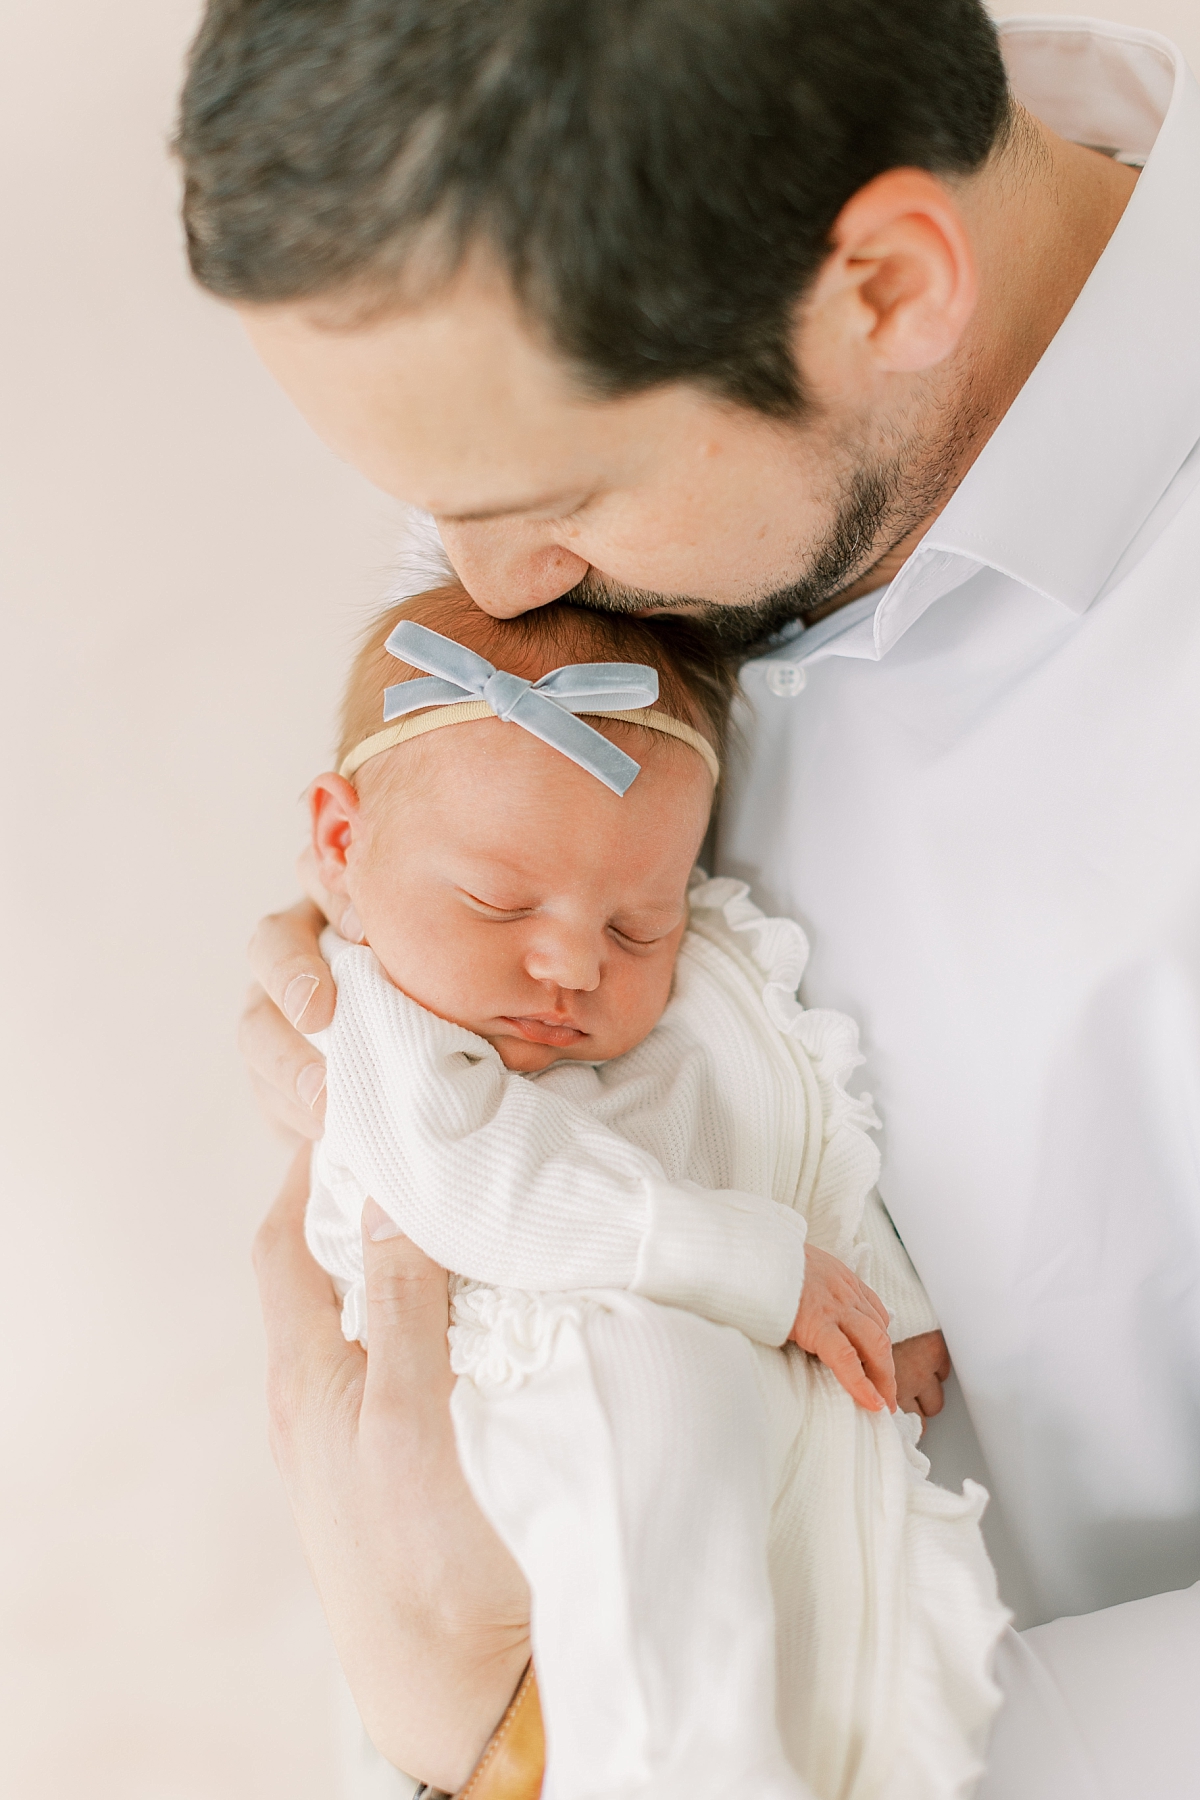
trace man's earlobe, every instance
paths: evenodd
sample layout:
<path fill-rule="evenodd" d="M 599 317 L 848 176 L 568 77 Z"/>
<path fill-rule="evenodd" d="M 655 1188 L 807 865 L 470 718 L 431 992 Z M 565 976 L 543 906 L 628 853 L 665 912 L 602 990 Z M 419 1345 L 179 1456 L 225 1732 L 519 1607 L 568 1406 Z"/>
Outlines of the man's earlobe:
<path fill-rule="evenodd" d="M 346 863 L 358 819 L 360 804 L 356 790 L 340 775 L 329 773 L 318 776 L 312 783 L 308 793 L 313 851 L 322 883 L 332 893 L 344 894 Z"/>

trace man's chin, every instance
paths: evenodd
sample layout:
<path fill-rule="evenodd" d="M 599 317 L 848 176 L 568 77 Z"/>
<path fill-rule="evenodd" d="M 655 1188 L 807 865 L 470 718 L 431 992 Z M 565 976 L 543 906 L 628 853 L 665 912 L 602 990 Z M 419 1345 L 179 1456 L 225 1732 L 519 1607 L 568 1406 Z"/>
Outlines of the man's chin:
<path fill-rule="evenodd" d="M 830 603 L 857 586 L 924 518 L 931 501 L 918 481 L 904 503 L 905 469 L 900 459 L 855 473 L 824 539 L 812 547 L 806 567 L 789 583 L 732 605 L 690 596 L 668 595 L 624 587 L 591 570 L 561 599 L 585 607 L 617 613 L 688 616 L 732 654 L 745 656 L 766 646 L 784 627 L 830 609 Z"/>
<path fill-rule="evenodd" d="M 801 618 L 817 603 L 805 589 L 788 589 L 764 599 L 731 605 L 690 597 L 670 596 L 615 587 L 586 577 L 578 586 L 560 597 L 565 602 L 587 609 L 644 618 L 685 618 L 716 638 L 725 650 L 744 654 L 766 644 L 783 628 Z"/>

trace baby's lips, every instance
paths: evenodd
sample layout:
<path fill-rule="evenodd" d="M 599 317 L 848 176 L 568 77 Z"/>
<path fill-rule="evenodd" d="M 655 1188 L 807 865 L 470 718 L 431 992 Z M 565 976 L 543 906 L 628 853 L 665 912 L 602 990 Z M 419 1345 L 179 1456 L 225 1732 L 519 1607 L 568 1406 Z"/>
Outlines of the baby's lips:
<path fill-rule="evenodd" d="M 501 1022 L 527 1041 L 552 1047 L 565 1048 L 577 1043 L 587 1035 L 583 1030 L 564 1021 L 553 1021 L 544 1016 L 505 1016 Z"/>

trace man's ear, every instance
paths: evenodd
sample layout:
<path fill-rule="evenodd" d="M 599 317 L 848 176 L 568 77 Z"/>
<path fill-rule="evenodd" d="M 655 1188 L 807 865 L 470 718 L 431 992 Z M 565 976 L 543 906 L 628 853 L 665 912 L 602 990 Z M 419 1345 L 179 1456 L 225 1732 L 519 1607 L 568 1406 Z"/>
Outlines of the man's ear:
<path fill-rule="evenodd" d="M 346 871 L 347 857 L 360 819 L 360 801 L 356 790 L 339 774 L 327 773 L 318 776 L 311 784 L 308 795 L 311 823 L 313 851 L 322 885 L 332 894 L 347 896 Z"/>
<path fill-rule="evenodd" d="M 852 196 L 835 222 L 831 236 L 832 248 L 801 308 L 796 327 L 799 362 L 818 392 L 860 391 L 875 374 L 919 374 L 945 360 L 956 350 L 975 308 L 978 294 L 978 266 L 963 216 L 950 185 L 921 169 L 902 168 L 885 171 Z"/>

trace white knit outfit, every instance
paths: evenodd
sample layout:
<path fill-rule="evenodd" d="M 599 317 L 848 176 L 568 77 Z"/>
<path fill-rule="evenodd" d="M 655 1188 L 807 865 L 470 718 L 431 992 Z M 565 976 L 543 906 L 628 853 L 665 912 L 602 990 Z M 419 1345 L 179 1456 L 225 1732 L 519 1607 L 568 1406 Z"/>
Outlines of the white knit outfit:
<path fill-rule="evenodd" d="M 533 1594 L 533 1644 L 549 1750 L 544 1800 L 698 1800 L 744 1794 L 767 1800 L 953 1800 L 972 1792 L 998 1696 L 987 1665 L 1005 1619 L 977 1525 L 986 1495 L 971 1483 L 960 1498 L 930 1485 L 905 1417 L 866 1413 L 813 1358 L 784 1343 L 799 1304 L 806 1238 L 858 1268 L 890 1308 L 897 1341 L 937 1323 L 873 1189 L 878 1169 L 870 1101 L 849 1097 L 843 1083 L 859 1061 L 856 1026 L 838 1013 L 802 1010 L 794 996 L 808 952 L 798 925 L 762 916 L 739 882 L 698 880 L 667 1011 L 641 1046 L 605 1065 L 562 1063 L 533 1078 L 508 1072 L 487 1042 L 430 1014 L 393 988 L 368 948 L 331 944 L 339 1000 L 333 1027 L 313 1039 L 329 1058 L 326 1133 L 314 1157 L 308 1243 L 343 1291 L 346 1336 L 366 1338 L 359 1215 L 369 1193 L 422 1248 L 457 1274 L 452 1305 L 453 1419 L 461 1462 L 476 1499 L 524 1570 Z"/>

